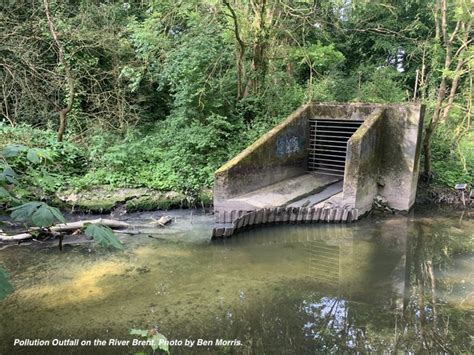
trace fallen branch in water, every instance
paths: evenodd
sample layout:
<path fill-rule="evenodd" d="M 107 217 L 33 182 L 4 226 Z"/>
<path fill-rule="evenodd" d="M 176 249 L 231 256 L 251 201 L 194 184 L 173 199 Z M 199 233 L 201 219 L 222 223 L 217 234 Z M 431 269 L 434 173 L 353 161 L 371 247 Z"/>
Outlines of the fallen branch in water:
<path fill-rule="evenodd" d="M 55 225 L 50 228 L 52 231 L 59 232 L 71 231 L 83 228 L 87 224 L 99 224 L 107 226 L 113 229 L 124 229 L 129 227 L 128 223 L 116 220 L 109 219 L 105 219 L 99 218 L 101 219 L 89 220 L 85 220 L 74 222 L 63 224 L 59 224 Z"/>
<path fill-rule="evenodd" d="M 116 220 L 108 219 L 104 219 L 100 218 L 100 219 L 89 220 L 85 220 L 62 224 L 58 224 L 51 227 L 49 229 L 52 233 L 67 232 L 78 230 L 82 228 L 87 224 L 99 224 L 110 227 L 112 229 L 124 229 L 129 227 L 128 223 Z M 0 232 L 0 241 L 20 241 L 36 237 L 32 233 L 32 232 L 41 230 L 38 228 L 31 228 L 29 232 L 12 235 L 8 235 Z"/>
<path fill-rule="evenodd" d="M 156 224 L 162 227 L 164 227 L 172 221 L 172 217 L 168 216 L 162 216 L 157 220 L 154 218 L 152 218 L 153 221 L 149 223 L 152 224 Z"/>
<path fill-rule="evenodd" d="M 19 241 L 28 239 L 33 238 L 33 235 L 29 233 L 24 233 L 13 235 L 7 235 L 2 233 L 1 235 L 0 233 L 0 241 Z"/>

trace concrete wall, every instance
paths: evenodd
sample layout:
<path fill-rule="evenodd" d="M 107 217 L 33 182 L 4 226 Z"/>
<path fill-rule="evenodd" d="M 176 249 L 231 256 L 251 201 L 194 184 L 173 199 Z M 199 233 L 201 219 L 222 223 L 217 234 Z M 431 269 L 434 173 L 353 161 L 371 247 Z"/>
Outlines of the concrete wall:
<path fill-rule="evenodd" d="M 224 165 L 215 173 L 214 200 L 217 215 L 219 215 L 219 206 L 224 204 L 227 200 L 306 173 L 307 167 L 309 136 L 309 118 L 349 120 L 365 121 L 348 142 L 342 201 L 332 213 L 337 220 L 337 212 L 340 208 L 350 220 L 355 220 L 372 207 L 374 197 L 379 194 L 386 199 L 390 207 L 400 210 L 407 210 L 414 204 L 419 170 L 422 131 L 424 107 L 418 104 L 389 105 L 373 104 L 312 104 L 304 105 L 242 152 Z M 246 215 L 250 211 L 229 211 L 235 214 L 228 220 L 224 218 L 229 223 Z M 228 226 L 229 233 L 239 226 Z M 321 220 L 331 220 L 330 216 Z M 346 212 L 351 210 L 350 218 Z"/>
<path fill-rule="evenodd" d="M 417 104 L 406 104 L 404 105 L 390 105 L 385 108 L 385 115 L 384 126 L 382 132 L 382 144 L 383 155 L 380 167 L 379 194 L 384 197 L 392 208 L 399 210 L 407 210 L 414 204 L 419 173 L 421 145 L 421 137 L 423 124 L 424 106 Z"/>
<path fill-rule="evenodd" d="M 283 180 L 303 174 L 307 168 L 307 149 L 309 141 L 308 117 L 311 105 L 304 105 L 292 114 L 277 126 L 264 135 L 234 158 L 226 163 L 215 173 L 214 192 L 214 205 L 224 200 L 243 194 L 248 193 Z"/>
<path fill-rule="evenodd" d="M 345 172 L 343 196 L 344 203 L 359 210 L 362 215 L 371 208 L 373 198 L 377 193 L 386 199 L 389 206 L 397 210 L 407 210 L 414 204 L 419 172 L 422 128 L 423 124 L 424 106 L 417 104 L 389 105 L 371 105 L 358 106 L 364 109 L 370 109 L 374 112 L 366 118 L 364 123 L 349 141 L 346 159 L 347 163 Z"/>
<path fill-rule="evenodd" d="M 371 209 L 374 198 L 378 194 L 378 189 L 377 185 L 380 165 L 383 153 L 381 145 L 381 136 L 384 124 L 384 110 L 380 108 L 376 108 L 365 120 L 361 126 L 348 141 L 346 157 L 346 165 L 344 177 L 343 194 L 343 199 L 344 203 L 358 210 L 360 214 L 364 214 Z"/>
<path fill-rule="evenodd" d="M 331 103 L 312 103 L 310 111 L 313 118 L 323 119 L 352 120 L 362 121 L 376 109 L 380 107 L 380 105 L 369 104 L 355 103 L 345 104 Z"/>

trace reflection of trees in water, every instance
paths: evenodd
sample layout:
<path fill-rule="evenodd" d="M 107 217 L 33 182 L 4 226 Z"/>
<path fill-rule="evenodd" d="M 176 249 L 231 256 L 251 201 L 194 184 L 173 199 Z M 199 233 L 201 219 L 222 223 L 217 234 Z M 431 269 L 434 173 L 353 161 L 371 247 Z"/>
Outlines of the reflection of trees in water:
<path fill-rule="evenodd" d="M 473 333 L 472 313 L 457 306 L 462 302 L 454 297 L 455 303 L 448 303 L 447 299 L 456 288 L 456 281 L 444 276 L 459 269 L 453 262 L 459 254 L 472 253 L 473 241 L 466 238 L 465 227 L 459 229 L 459 235 L 452 234 L 453 226 L 447 225 L 445 220 L 434 226 L 431 220 L 422 219 L 411 222 L 403 218 L 385 220 L 365 226 L 361 223 L 355 227 L 330 226 L 317 228 L 271 229 L 254 234 L 237 236 L 229 245 L 249 244 L 254 248 L 266 248 L 281 244 L 288 248 L 286 252 L 301 256 L 301 261 L 307 267 L 292 269 L 300 274 L 287 275 L 271 285 L 274 289 L 263 298 L 249 295 L 248 302 L 244 299 L 239 307 L 234 308 L 231 319 L 223 319 L 218 328 L 226 335 L 233 334 L 244 342 L 243 352 L 256 353 L 309 353 L 320 352 L 355 353 L 379 352 L 452 353 L 471 353 L 469 333 Z"/>
<path fill-rule="evenodd" d="M 448 303 L 439 295 L 448 293 L 455 288 L 450 280 L 446 279 L 437 280 L 438 271 L 453 268 L 453 256 L 460 252 L 473 252 L 466 243 L 441 232 L 433 232 L 433 226 L 425 226 L 420 223 L 414 223 L 412 235 L 408 239 L 405 260 L 405 282 L 402 307 L 398 307 L 387 299 L 383 305 L 373 305 L 356 302 L 338 297 L 323 297 L 314 295 L 301 302 L 300 311 L 304 316 L 303 330 L 305 337 L 313 339 L 315 348 L 324 351 L 357 351 L 364 352 L 368 351 L 401 352 L 412 351 L 418 353 L 433 353 L 470 352 L 470 335 L 473 329 L 470 313 Z"/>
<path fill-rule="evenodd" d="M 469 320 L 472 316 L 460 309 L 459 305 L 451 305 L 438 294 L 448 295 L 454 289 L 453 284 L 457 281 L 444 278 L 437 280 L 436 275 L 441 271 L 453 268 L 454 261 L 453 257 L 457 254 L 471 251 L 466 246 L 466 241 L 463 237 L 449 235 L 446 231 L 438 230 L 433 226 L 427 226 L 420 223 L 415 223 L 413 236 L 409 240 L 409 246 L 407 250 L 405 289 L 403 308 L 401 316 L 400 332 L 396 342 L 396 348 L 410 348 L 416 351 L 443 352 L 449 352 L 468 351 L 470 335 L 473 329 L 471 322 L 469 330 Z"/>

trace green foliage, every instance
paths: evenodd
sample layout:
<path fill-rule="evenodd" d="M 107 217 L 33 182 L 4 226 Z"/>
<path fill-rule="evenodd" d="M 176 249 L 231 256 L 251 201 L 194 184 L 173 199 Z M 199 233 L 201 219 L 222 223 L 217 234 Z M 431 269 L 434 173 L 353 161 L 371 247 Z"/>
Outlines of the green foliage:
<path fill-rule="evenodd" d="M 304 67 L 308 67 L 312 70 L 319 74 L 324 74 L 331 70 L 333 70 L 343 63 L 345 59 L 344 55 L 336 49 L 334 44 L 324 45 L 319 42 L 310 44 L 304 47 L 299 47 L 293 50 L 291 54 L 291 58 L 297 61 L 297 64 Z"/>
<path fill-rule="evenodd" d="M 57 111 L 67 100 L 68 94 L 64 88 L 64 68 L 58 64 L 56 49 L 49 32 L 42 8 L 33 9 L 24 2 L 9 2 L 1 14 L 0 37 L 5 48 L 0 97 L 5 123 L 0 123 L 0 147 L 6 147 L 1 164 L 0 202 L 13 204 L 13 197 L 23 200 L 45 200 L 68 184 L 80 189 L 103 184 L 119 187 L 144 187 L 193 193 L 212 184 L 212 175 L 216 168 L 272 127 L 293 110 L 306 101 L 352 101 L 390 103 L 405 102 L 412 97 L 417 72 L 424 66 L 426 79 L 423 87 L 419 87 L 419 97 L 432 97 L 443 73 L 452 79 L 452 68 L 443 71 L 444 49 L 441 42 L 434 40 L 432 1 L 378 2 L 311 1 L 277 2 L 263 9 L 263 18 L 257 7 L 238 1 L 228 2 L 236 14 L 236 19 L 221 1 L 200 1 L 102 2 L 82 0 L 74 2 L 51 2 L 51 12 L 60 38 L 65 44 L 65 58 L 71 69 L 76 89 L 74 104 L 68 115 L 66 141 L 58 143 L 56 139 Z M 434 157 L 443 183 L 466 177 L 469 171 L 458 149 L 440 147 Z M 448 30 L 453 31 L 457 19 L 468 21 L 467 12 L 454 2 L 449 8 Z M 468 74 L 459 79 L 463 94 L 455 97 L 455 106 L 466 106 L 469 99 Z M 400 49 L 404 51 L 403 69 L 399 73 L 393 60 Z M 237 39 L 234 19 L 238 25 L 239 35 Z M 460 44 L 455 40 L 453 54 Z M 449 166 L 445 160 L 456 161 Z"/>
<path fill-rule="evenodd" d="M 28 149 L 26 157 L 31 163 L 38 164 L 45 160 L 51 160 L 51 158 L 47 150 L 39 148 L 30 148 L 32 149 Z"/>
<path fill-rule="evenodd" d="M 106 247 L 110 246 L 117 249 L 123 249 L 122 241 L 119 241 L 112 229 L 107 226 L 99 224 L 87 224 L 84 231 L 85 234 L 96 242 L 99 246 Z"/>
<path fill-rule="evenodd" d="M 390 67 L 363 67 L 359 72 L 362 77 L 361 81 L 362 81 L 359 91 L 355 100 L 362 102 L 391 103 L 399 103 L 407 100 L 407 96 L 403 87 L 399 80 L 401 76 L 396 70 Z"/>
<path fill-rule="evenodd" d="M 10 282 L 9 274 L 8 273 L 4 268 L 0 267 L 0 300 L 4 299 L 5 298 L 14 291 L 14 289 Z"/>
<path fill-rule="evenodd" d="M 42 199 L 64 186 L 71 177 L 82 174 L 87 163 L 84 149 L 79 146 L 69 142 L 57 142 L 55 131 L 35 129 L 25 125 L 13 127 L 0 123 L 0 167 L 3 171 L 0 179 L 15 187 L 16 196 L 21 199 Z"/>
<path fill-rule="evenodd" d="M 57 222 L 66 223 L 64 218 L 60 211 L 56 208 L 50 206 L 43 202 L 34 202 L 28 202 L 18 206 L 8 209 L 13 212 L 11 212 L 11 218 L 16 221 L 30 221 L 36 226 L 44 228 L 51 226 Z"/>
<path fill-rule="evenodd" d="M 188 122 L 185 118 L 171 117 L 163 122 L 158 123 L 143 131 L 137 129 L 128 131 L 123 138 L 115 135 L 97 136 L 92 138 L 91 161 L 92 169 L 83 177 L 72 182 L 78 187 L 87 186 L 91 184 L 108 184 L 121 187 L 146 187 L 164 190 L 171 190 L 189 192 L 197 191 L 204 186 L 209 186 L 212 182 L 212 172 L 230 156 L 229 149 L 229 143 L 233 144 L 235 138 L 231 135 L 237 131 L 233 124 L 225 117 L 216 114 L 212 114 L 201 121 L 195 120 Z"/>
<path fill-rule="evenodd" d="M 3 148 L 2 154 L 4 158 L 9 158 L 17 156 L 20 152 L 24 151 L 28 148 L 26 146 L 18 144 L 9 144 Z"/>
<path fill-rule="evenodd" d="M 176 115 L 196 118 L 205 117 L 213 113 L 225 115 L 228 111 L 228 106 L 234 93 L 231 78 L 227 76 L 227 72 L 232 67 L 233 59 L 229 46 L 224 43 L 222 36 L 222 29 L 211 24 L 207 24 L 205 28 L 198 26 L 191 32 L 183 36 L 176 48 L 168 53 L 159 74 L 159 83 L 161 88 L 165 87 L 169 88 L 172 99 L 170 106 L 171 111 Z"/>
<path fill-rule="evenodd" d="M 438 130 L 433 138 L 433 170 L 435 174 L 434 178 L 437 183 L 451 187 L 458 183 L 472 183 L 474 174 L 474 133 L 470 132 L 458 145 L 456 141 L 452 130 L 446 127 Z"/>
<path fill-rule="evenodd" d="M 136 335 L 147 338 L 148 341 L 149 339 L 152 343 L 151 348 L 152 346 L 153 351 L 159 350 L 169 354 L 169 347 L 167 343 L 167 338 L 162 334 L 158 332 L 154 329 L 148 330 L 135 329 L 131 329 L 129 333 L 131 334 L 129 335 Z"/>

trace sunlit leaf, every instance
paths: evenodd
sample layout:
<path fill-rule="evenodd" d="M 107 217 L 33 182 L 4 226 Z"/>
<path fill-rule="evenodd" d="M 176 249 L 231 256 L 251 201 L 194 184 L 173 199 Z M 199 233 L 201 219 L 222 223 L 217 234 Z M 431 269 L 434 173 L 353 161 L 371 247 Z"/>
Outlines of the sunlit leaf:
<path fill-rule="evenodd" d="M 167 339 L 163 334 L 159 333 L 154 329 L 149 330 L 135 329 L 131 329 L 129 333 L 132 335 L 138 335 L 152 341 L 152 345 L 151 346 L 153 350 L 153 351 L 160 350 L 169 354 L 169 346 L 167 340 Z"/>
<path fill-rule="evenodd" d="M 84 232 L 88 236 L 93 239 L 101 246 L 106 247 L 111 246 L 118 249 L 123 249 L 122 243 L 118 239 L 112 229 L 106 226 L 99 224 L 87 224 Z"/>
<path fill-rule="evenodd" d="M 148 336 L 148 332 L 147 330 L 137 329 L 131 329 L 129 333 L 131 334 L 129 335 L 138 335 L 143 337 L 147 337 Z"/>
<path fill-rule="evenodd" d="M 0 267 L 0 300 L 4 299 L 5 298 L 14 291 L 14 289 L 10 282 L 9 275 L 7 271 L 4 268 Z"/>
<path fill-rule="evenodd" d="M 148 338 L 153 341 L 153 345 L 151 345 L 152 349 L 155 351 L 159 349 L 167 353 L 169 353 L 169 348 L 168 344 L 167 339 L 163 334 L 157 332 L 157 333 L 150 337 Z"/>

